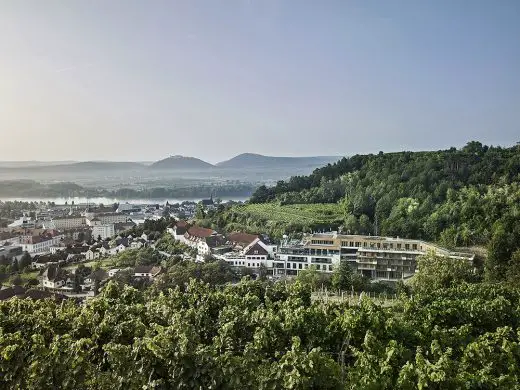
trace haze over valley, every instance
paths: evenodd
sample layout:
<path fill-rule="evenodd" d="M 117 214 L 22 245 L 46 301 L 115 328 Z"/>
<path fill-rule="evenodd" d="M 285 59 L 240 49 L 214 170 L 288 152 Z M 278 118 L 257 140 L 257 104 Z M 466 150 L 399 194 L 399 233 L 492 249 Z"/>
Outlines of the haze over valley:
<path fill-rule="evenodd" d="M 319 157 L 274 157 L 245 153 L 215 165 L 194 157 L 180 156 L 172 156 L 153 162 L 116 162 L 112 161 L 58 162 L 29 161 L 25 162 L 0 162 L 0 197 L 9 198 L 14 196 L 27 197 L 43 197 L 56 196 L 60 197 L 93 196 L 117 196 L 126 200 L 148 198 L 166 198 L 170 192 L 174 198 L 198 198 L 207 197 L 214 193 L 233 198 L 244 198 L 250 195 L 257 186 L 263 184 L 271 184 L 294 175 L 306 175 L 316 168 L 339 160 L 339 156 Z M 161 192 L 134 192 L 152 188 L 165 190 Z M 26 183 L 16 183 L 22 179 Z"/>

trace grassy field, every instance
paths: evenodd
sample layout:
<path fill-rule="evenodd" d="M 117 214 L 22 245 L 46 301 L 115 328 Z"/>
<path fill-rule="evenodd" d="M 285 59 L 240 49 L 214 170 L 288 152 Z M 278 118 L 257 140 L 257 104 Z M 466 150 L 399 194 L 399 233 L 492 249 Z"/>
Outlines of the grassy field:
<path fill-rule="evenodd" d="M 71 264 L 64 267 L 63 268 L 68 270 L 72 270 L 78 267 L 79 264 L 81 264 L 85 266 L 86 267 L 92 267 L 97 264 L 100 264 L 100 267 L 104 269 L 108 269 L 113 267 L 113 263 L 114 259 L 112 258 L 107 258 L 105 259 L 96 260 L 92 261 L 83 263 L 76 264 Z"/>
<path fill-rule="evenodd" d="M 32 271 L 34 272 L 24 273 L 20 274 L 22 280 L 25 284 L 29 279 L 36 278 L 37 278 L 39 271 Z"/>

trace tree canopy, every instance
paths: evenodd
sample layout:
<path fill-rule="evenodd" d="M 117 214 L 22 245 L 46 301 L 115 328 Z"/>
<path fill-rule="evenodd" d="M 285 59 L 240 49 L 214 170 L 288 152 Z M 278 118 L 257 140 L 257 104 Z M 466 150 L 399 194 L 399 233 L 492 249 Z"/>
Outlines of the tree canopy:
<path fill-rule="evenodd" d="M 0 387 L 25 390 L 54 388 L 67 389 L 296 389 L 456 389 L 517 388 L 520 384 L 520 331 L 519 290 L 511 285 L 450 283 L 450 287 L 415 293 L 412 298 L 403 297 L 393 306 L 379 306 L 366 297 L 355 303 L 312 301 L 309 288 L 301 283 L 270 283 L 243 280 L 240 284 L 217 287 L 191 280 L 185 289 L 168 289 L 152 294 L 111 282 L 96 297 L 79 306 L 75 301 L 33 300 L 15 298 L 0 303 Z"/>

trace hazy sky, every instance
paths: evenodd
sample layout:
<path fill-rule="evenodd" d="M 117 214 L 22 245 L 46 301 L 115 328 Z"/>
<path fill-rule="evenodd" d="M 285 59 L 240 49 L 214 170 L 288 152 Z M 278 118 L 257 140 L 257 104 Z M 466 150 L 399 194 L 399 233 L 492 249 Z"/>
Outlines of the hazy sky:
<path fill-rule="evenodd" d="M 520 139 L 520 0 L 390 0 L 373 1 L 325 0 L 186 0 L 182 1 L 132 0 L 1 0 L 0 11 L 0 160 L 153 160 L 173 154 L 192 155 L 214 162 L 245 151 L 273 155 L 340 155 L 367 152 L 426 149 L 463 145 L 475 138 L 489 144 L 513 144 Z"/>

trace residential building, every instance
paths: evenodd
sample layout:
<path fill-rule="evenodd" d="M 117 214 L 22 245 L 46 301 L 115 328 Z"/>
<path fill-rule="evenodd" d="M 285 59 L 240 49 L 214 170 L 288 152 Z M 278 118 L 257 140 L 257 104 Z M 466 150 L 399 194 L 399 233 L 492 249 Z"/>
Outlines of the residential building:
<path fill-rule="evenodd" d="M 130 213 L 141 212 L 143 207 L 142 205 L 131 204 L 127 203 L 120 203 L 116 212 L 119 213 Z"/>
<path fill-rule="evenodd" d="M 127 221 L 129 222 L 114 223 L 115 234 L 122 233 L 127 231 L 131 229 L 136 226 L 136 225 L 137 224 L 132 221 Z"/>
<path fill-rule="evenodd" d="M 109 277 L 109 276 L 108 272 L 100 268 L 94 271 L 84 279 L 84 285 L 89 286 L 90 286 L 94 285 L 96 281 L 101 282 L 106 281 Z"/>
<path fill-rule="evenodd" d="M 111 254 L 110 249 L 110 247 L 107 242 L 103 242 L 100 248 L 99 249 L 99 253 L 103 256 L 107 256 Z"/>
<path fill-rule="evenodd" d="M 255 239 L 242 249 L 238 249 L 235 246 L 235 250 L 222 254 L 215 255 L 216 258 L 227 262 L 232 266 L 240 268 L 245 267 L 250 268 L 258 272 L 261 267 L 265 267 L 267 274 L 273 275 L 274 264 L 275 260 L 273 254 L 272 248 L 257 237 Z"/>
<path fill-rule="evenodd" d="M 128 247 L 128 245 L 124 243 L 120 243 L 120 244 L 113 248 L 111 248 L 109 253 L 112 255 L 116 255 L 116 254 L 124 252 Z"/>
<path fill-rule="evenodd" d="M 184 242 L 184 237 L 188 230 L 189 226 L 187 222 L 181 220 L 176 222 L 166 230 L 173 236 L 175 240 Z"/>
<path fill-rule="evenodd" d="M 92 238 L 93 236 L 97 240 L 100 236 L 102 240 L 113 237 L 115 234 L 115 229 L 114 224 L 103 224 L 99 223 L 92 226 Z M 94 223 L 100 222 L 99 220 L 95 220 Z"/>
<path fill-rule="evenodd" d="M 217 248 L 222 247 L 225 243 L 225 238 L 221 235 L 213 235 L 206 237 L 202 237 L 198 239 L 196 247 L 197 251 L 197 256 L 196 261 L 205 261 L 206 258 L 211 255 L 213 251 Z"/>
<path fill-rule="evenodd" d="M 251 234 L 240 232 L 235 232 L 228 234 L 226 237 L 228 242 L 233 248 L 242 249 L 246 247 L 251 244 L 255 240 L 260 238 L 260 236 L 259 235 Z"/>
<path fill-rule="evenodd" d="M 92 226 L 92 221 L 96 219 L 99 220 L 101 225 L 112 225 L 116 223 L 125 223 L 129 220 L 129 216 L 124 214 L 110 212 L 112 213 L 105 213 L 95 214 L 94 216 L 88 217 L 87 216 L 86 222 L 87 220 L 87 224 Z"/>
<path fill-rule="evenodd" d="M 22 217 L 16 220 L 12 223 L 7 226 L 10 228 L 25 228 L 29 229 L 31 228 L 35 228 L 36 221 L 32 219 L 32 218 L 25 215 L 22 216 Z"/>
<path fill-rule="evenodd" d="M 21 286 L 13 286 L 5 289 L 0 290 L 0 301 L 8 300 L 14 297 L 17 297 L 21 299 L 25 299 L 27 298 L 37 300 L 50 298 L 62 300 L 67 299 L 65 295 L 54 293 L 47 291 L 35 289 L 28 289 Z"/>
<path fill-rule="evenodd" d="M 111 278 L 115 276 L 120 270 L 121 272 L 121 269 L 117 268 L 113 268 L 115 269 L 110 269 L 108 272 L 108 276 Z"/>
<path fill-rule="evenodd" d="M 8 245 L 9 246 L 0 245 L 0 256 L 4 256 L 5 258 L 10 260 L 12 258 L 23 254 L 23 251 L 21 246 L 17 245 L 18 246 L 14 246 Z"/>
<path fill-rule="evenodd" d="M 59 267 L 55 265 L 49 265 L 46 269 L 42 271 L 39 278 L 40 278 L 43 287 L 52 288 L 60 288 L 64 287 L 68 279 L 68 275 L 66 271 Z"/>
<path fill-rule="evenodd" d="M 147 241 L 143 240 L 145 239 L 139 238 L 140 239 L 133 240 L 131 241 L 130 246 L 131 249 L 139 249 L 145 246 L 147 242 Z"/>
<path fill-rule="evenodd" d="M 211 229 L 195 226 L 187 227 L 185 234 L 180 239 L 180 241 L 193 248 L 197 249 L 197 261 L 204 261 L 205 258 L 212 253 L 212 249 L 216 248 L 225 244 L 225 239 L 222 235 Z M 179 237 L 179 233 L 185 229 L 185 227 L 180 227 L 174 226 L 174 237 Z"/>
<path fill-rule="evenodd" d="M 96 249 L 92 249 L 91 247 L 85 254 L 86 260 L 90 260 L 89 261 L 95 260 L 101 257 L 101 256 L 100 252 Z"/>
<path fill-rule="evenodd" d="M 162 267 L 158 266 L 153 266 L 149 265 L 151 266 L 139 266 L 134 269 L 134 277 L 143 278 L 150 278 L 152 279 L 156 277 L 161 273 L 163 272 Z"/>
<path fill-rule="evenodd" d="M 39 236 L 32 235 L 28 236 L 24 236 L 20 238 L 21 242 L 22 250 L 31 253 L 43 253 L 50 252 L 50 247 L 57 246 L 64 237 L 62 234 L 53 236 L 51 235 L 37 235 Z"/>
<path fill-rule="evenodd" d="M 60 230 L 74 229 L 79 228 L 86 226 L 86 222 L 85 217 L 79 215 L 75 216 L 70 214 L 69 216 L 57 217 L 53 218 L 49 224 L 49 228 Z"/>

